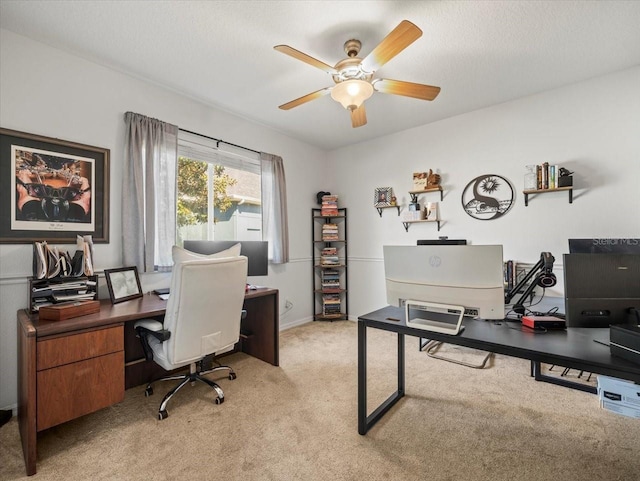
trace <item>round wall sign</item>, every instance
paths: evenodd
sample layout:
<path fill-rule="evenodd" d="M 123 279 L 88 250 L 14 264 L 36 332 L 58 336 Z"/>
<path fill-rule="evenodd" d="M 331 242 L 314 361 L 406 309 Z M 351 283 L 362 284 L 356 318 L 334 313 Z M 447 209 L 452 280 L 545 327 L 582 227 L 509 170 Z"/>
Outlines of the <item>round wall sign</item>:
<path fill-rule="evenodd" d="M 486 174 L 477 177 L 467 184 L 462 194 L 462 204 L 466 213 L 472 217 L 479 220 L 491 220 L 499 218 L 505 214 L 512 206 L 514 199 L 514 191 L 508 180 L 503 177 L 493 174 Z"/>

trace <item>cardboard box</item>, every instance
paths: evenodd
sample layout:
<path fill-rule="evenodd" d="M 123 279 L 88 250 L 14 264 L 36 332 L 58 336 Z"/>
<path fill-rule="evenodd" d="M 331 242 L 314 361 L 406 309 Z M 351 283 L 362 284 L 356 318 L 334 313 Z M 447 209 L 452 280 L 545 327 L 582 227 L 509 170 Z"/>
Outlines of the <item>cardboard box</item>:
<path fill-rule="evenodd" d="M 43 307 L 40 308 L 39 313 L 39 320 L 58 321 L 78 317 L 100 311 L 100 301 L 96 300 L 91 300 L 87 301 L 78 301 Z"/>
<path fill-rule="evenodd" d="M 633 408 L 619 403 L 605 400 L 600 402 L 600 406 L 604 409 L 615 413 L 634 418 L 640 419 L 640 409 Z"/>
<path fill-rule="evenodd" d="M 640 419 L 640 385 L 636 384 L 632 382 L 606 376 L 597 376 L 597 390 L 601 407 L 610 411 L 627 416 Z"/>

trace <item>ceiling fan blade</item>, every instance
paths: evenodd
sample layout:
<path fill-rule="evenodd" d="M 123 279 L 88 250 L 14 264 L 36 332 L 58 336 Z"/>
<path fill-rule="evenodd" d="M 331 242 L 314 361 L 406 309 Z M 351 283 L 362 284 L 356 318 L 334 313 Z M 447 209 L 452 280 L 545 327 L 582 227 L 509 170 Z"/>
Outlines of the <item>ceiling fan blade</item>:
<path fill-rule="evenodd" d="M 278 45 L 273 48 L 280 52 L 302 61 L 313 66 L 322 70 L 330 74 L 337 74 L 335 68 L 325 63 L 310 56 L 291 47 L 286 45 Z"/>
<path fill-rule="evenodd" d="M 323 89 L 322 89 L 306 95 L 294 100 L 279 106 L 280 109 L 284 110 L 288 110 L 308 102 L 315 99 L 323 96 L 329 94 L 333 87 L 328 87 Z"/>
<path fill-rule="evenodd" d="M 374 72 L 398 54 L 421 36 L 422 32 L 417 26 L 407 20 L 403 20 L 394 30 L 389 33 L 375 49 L 364 58 L 361 64 L 362 69 L 368 72 Z"/>
<path fill-rule="evenodd" d="M 379 92 L 384 93 L 411 97 L 423 100 L 432 100 L 436 98 L 440 91 L 440 87 L 402 81 L 387 79 L 379 79 L 372 82 L 375 90 Z"/>
<path fill-rule="evenodd" d="M 360 107 L 351 111 L 351 119 L 353 128 L 361 127 L 367 123 L 366 112 L 364 104 L 363 103 Z"/>

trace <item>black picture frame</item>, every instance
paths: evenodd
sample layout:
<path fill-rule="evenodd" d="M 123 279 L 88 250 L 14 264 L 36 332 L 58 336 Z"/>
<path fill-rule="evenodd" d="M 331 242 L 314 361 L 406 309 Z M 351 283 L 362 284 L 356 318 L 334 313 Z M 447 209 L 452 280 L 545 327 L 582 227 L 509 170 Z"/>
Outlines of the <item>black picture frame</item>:
<path fill-rule="evenodd" d="M 123 268 L 109 269 L 105 269 L 104 272 L 112 305 L 122 302 L 141 297 L 143 294 L 139 277 L 137 267 L 132 266 Z"/>
<path fill-rule="evenodd" d="M 45 241 L 52 243 L 75 243 L 77 235 L 91 235 L 94 243 L 109 243 L 109 167 L 110 149 L 102 148 L 8 129 L 0 128 L 0 243 L 15 244 Z M 70 216 L 69 212 L 82 213 L 82 218 Z M 30 209 L 22 209 L 28 202 Z M 30 201 L 22 204 L 25 198 Z"/>

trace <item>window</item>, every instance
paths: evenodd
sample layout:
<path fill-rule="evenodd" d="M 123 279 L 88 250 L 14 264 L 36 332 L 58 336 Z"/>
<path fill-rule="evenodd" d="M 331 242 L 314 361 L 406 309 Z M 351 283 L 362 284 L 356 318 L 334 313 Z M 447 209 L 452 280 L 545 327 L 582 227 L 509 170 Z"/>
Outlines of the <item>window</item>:
<path fill-rule="evenodd" d="M 188 229 L 198 230 L 198 240 L 267 240 L 269 244 L 269 259 L 276 264 L 289 262 L 286 182 L 283 160 L 280 156 L 262 152 L 251 155 L 252 151 L 241 148 L 220 150 L 217 144 L 224 143 L 182 130 L 178 141 L 178 127 L 134 112 L 125 112 L 126 127 L 123 184 L 122 247 L 124 264 L 135 266 L 143 273 L 168 270 L 172 267 L 171 246 L 177 243 L 183 245 L 184 237 L 194 235 Z M 182 157 L 181 189 L 179 207 L 177 200 L 177 157 Z M 180 235 L 178 231 L 176 219 L 179 208 L 181 217 Z"/>
<path fill-rule="evenodd" d="M 261 171 L 259 155 L 240 149 L 224 146 L 224 151 L 218 148 L 215 141 L 191 134 L 180 132 L 178 141 L 177 200 L 177 244 L 182 246 L 184 239 L 199 240 L 262 240 L 262 216 Z"/>

